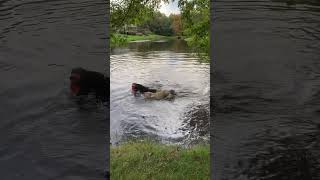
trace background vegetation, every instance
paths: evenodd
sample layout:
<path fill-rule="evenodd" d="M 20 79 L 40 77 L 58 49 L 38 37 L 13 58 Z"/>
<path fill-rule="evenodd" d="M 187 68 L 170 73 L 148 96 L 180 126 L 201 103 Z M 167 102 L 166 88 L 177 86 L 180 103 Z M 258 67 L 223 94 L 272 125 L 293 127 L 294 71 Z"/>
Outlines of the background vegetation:
<path fill-rule="evenodd" d="M 209 62 L 210 44 L 209 46 L 210 39 L 209 35 L 210 25 L 210 0 L 179 0 L 179 6 L 181 10 L 181 14 L 183 26 L 183 30 L 184 34 L 187 38 L 188 43 L 203 59 Z"/>
<path fill-rule="evenodd" d="M 171 0 L 174 1 L 178 1 L 178 5 L 181 11 L 181 14 L 171 14 L 169 17 L 163 14 L 158 11 L 161 2 L 168 3 L 170 0 L 112 0 L 110 8 L 111 10 L 111 18 L 110 22 L 111 32 L 111 46 L 119 44 L 123 44 L 129 41 L 126 35 L 130 33 L 130 27 L 134 26 L 139 33 L 140 36 L 145 36 L 149 34 L 153 34 L 165 36 L 182 36 L 194 50 L 196 52 L 204 59 L 209 59 L 209 44 L 210 14 L 210 0 Z M 119 33 L 124 35 L 119 37 Z"/>

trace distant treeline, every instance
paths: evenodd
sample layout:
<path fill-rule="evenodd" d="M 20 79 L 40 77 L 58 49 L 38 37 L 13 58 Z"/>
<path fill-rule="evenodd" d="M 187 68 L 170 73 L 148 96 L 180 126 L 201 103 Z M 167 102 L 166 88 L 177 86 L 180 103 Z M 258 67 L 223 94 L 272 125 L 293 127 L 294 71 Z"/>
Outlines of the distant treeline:
<path fill-rule="evenodd" d="M 149 29 L 151 32 L 156 34 L 168 36 L 175 35 L 181 35 L 182 33 L 181 15 L 177 15 L 171 14 L 168 18 L 166 15 L 159 12 L 155 12 L 152 17 L 147 20 L 140 25 L 141 28 Z"/>
<path fill-rule="evenodd" d="M 135 24 L 126 24 L 121 27 L 118 27 L 115 31 L 125 34 L 151 34 L 149 33 L 166 36 L 181 35 L 182 35 L 182 30 L 181 15 L 177 14 L 171 14 L 169 17 L 162 13 L 158 11 L 155 11 L 151 16 L 147 18 L 143 21 Z"/>

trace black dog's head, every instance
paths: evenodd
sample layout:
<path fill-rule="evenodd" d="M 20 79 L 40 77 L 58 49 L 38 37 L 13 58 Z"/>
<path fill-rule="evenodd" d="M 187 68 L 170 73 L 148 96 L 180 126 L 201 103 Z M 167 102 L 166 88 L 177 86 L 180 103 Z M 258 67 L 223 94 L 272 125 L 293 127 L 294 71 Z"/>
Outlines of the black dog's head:
<path fill-rule="evenodd" d="M 173 95 L 177 95 L 175 91 L 174 90 L 170 90 L 169 93 Z"/>
<path fill-rule="evenodd" d="M 86 70 L 82 68 L 76 68 L 72 69 L 70 77 L 70 89 L 72 94 L 75 95 L 79 95 L 80 93 L 81 88 L 82 90 L 81 85 L 82 87 L 84 77 L 86 73 Z"/>
<path fill-rule="evenodd" d="M 149 92 L 153 92 L 153 93 L 157 91 L 155 89 L 151 89 L 140 84 L 136 83 L 132 83 L 132 86 L 131 87 L 133 95 L 136 96 L 137 92 L 142 93 Z"/>
<path fill-rule="evenodd" d="M 88 95 L 88 93 L 93 92 L 97 95 L 95 96 L 104 101 L 105 101 L 109 95 L 109 78 L 105 77 L 104 76 L 104 75 L 98 72 L 90 71 L 86 70 L 82 68 L 75 68 L 71 70 L 70 81 L 70 89 L 72 94 L 77 96 L 80 95 Z"/>
<path fill-rule="evenodd" d="M 139 93 L 139 88 L 140 84 L 134 83 L 133 82 L 131 88 L 132 92 L 132 93 L 135 97 L 137 94 L 138 91 Z"/>

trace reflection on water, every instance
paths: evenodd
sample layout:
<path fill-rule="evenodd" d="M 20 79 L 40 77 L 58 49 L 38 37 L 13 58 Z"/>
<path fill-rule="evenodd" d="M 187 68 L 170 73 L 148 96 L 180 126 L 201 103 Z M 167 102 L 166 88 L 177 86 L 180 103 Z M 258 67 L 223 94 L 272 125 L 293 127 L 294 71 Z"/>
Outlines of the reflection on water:
<path fill-rule="evenodd" d="M 106 71 L 106 62 L 105 31 L 106 27 L 105 16 L 106 12 L 105 1 L 89 1 L 85 0 L 69 1 L 34 1 L 29 0 L 19 1 L 6 0 L 0 2 L 0 113 L 1 117 L 0 126 L 0 169 L 1 179 L 15 180 L 28 179 L 103 179 L 106 162 L 106 119 L 106 108 L 94 102 L 83 103 L 79 105 L 69 96 L 69 76 L 72 68 L 80 66 L 88 69 L 102 72 Z"/>
<path fill-rule="evenodd" d="M 214 25 L 214 52 L 215 72 L 213 76 L 214 116 L 213 131 L 214 136 L 213 155 L 213 170 L 215 179 L 320 179 L 320 173 L 320 154 L 317 150 L 319 146 L 319 121 L 320 117 L 319 110 L 320 105 L 319 94 L 320 83 L 319 79 L 320 69 L 319 63 L 320 51 L 320 33 L 319 29 L 320 9 L 316 1 L 264 1 L 221 1 L 214 3 L 215 20 Z"/>
<path fill-rule="evenodd" d="M 127 47 L 114 49 L 111 58 L 111 89 L 110 102 L 111 106 L 110 110 L 111 124 L 111 142 L 115 144 L 128 138 L 138 138 L 149 137 L 168 142 L 175 142 L 182 143 L 189 140 L 190 134 L 195 135 L 196 132 L 194 123 L 192 127 L 186 128 L 192 118 L 183 116 L 189 111 L 198 104 L 209 104 L 209 65 L 199 63 L 198 59 L 188 52 L 185 42 L 180 40 L 174 40 L 172 41 L 143 42 L 135 43 L 130 43 Z M 169 89 L 174 89 L 178 95 L 173 102 L 169 101 L 146 101 L 141 97 L 136 98 L 131 95 L 131 83 L 135 82 L 156 88 Z M 192 139 L 207 139 L 208 133 L 208 129 L 207 132 Z M 201 117 L 208 119 L 208 112 L 206 117 Z M 209 110 L 208 106 L 203 109 Z M 196 122 L 195 116 L 192 121 Z"/>

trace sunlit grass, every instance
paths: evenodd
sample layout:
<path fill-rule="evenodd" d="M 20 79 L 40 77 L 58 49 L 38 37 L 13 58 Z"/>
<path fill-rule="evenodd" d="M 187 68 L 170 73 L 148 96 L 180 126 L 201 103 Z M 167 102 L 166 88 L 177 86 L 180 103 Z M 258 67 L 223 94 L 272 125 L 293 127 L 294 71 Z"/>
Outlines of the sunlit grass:
<path fill-rule="evenodd" d="M 111 179 L 131 180 L 168 179 L 194 179 L 205 180 L 210 179 L 210 150 L 209 145 L 198 145 L 191 148 L 184 148 L 174 145 L 165 145 L 147 141 L 142 142 L 131 142 L 123 144 L 119 146 L 111 146 Z"/>
<path fill-rule="evenodd" d="M 153 34 L 149 34 L 151 35 L 141 35 L 143 36 L 135 35 L 128 35 L 127 39 L 128 39 L 129 42 L 132 41 L 149 40 L 158 40 L 172 38 L 172 36 L 165 36 Z"/>
<path fill-rule="evenodd" d="M 111 36 L 111 47 L 119 46 L 127 44 L 129 42 L 137 41 L 148 40 L 153 41 L 158 40 L 171 39 L 176 37 L 174 36 L 164 36 L 155 34 L 143 35 L 126 35 L 117 33 L 113 33 Z"/>

